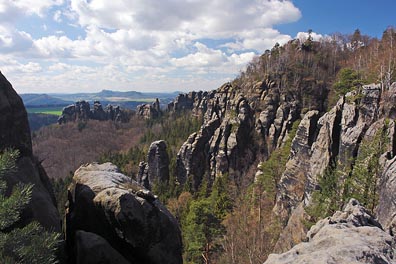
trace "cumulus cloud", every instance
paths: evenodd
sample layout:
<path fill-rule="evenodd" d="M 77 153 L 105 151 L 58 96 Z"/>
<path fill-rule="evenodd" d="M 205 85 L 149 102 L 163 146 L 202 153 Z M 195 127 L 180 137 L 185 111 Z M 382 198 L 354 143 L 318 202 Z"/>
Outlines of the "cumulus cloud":
<path fill-rule="evenodd" d="M 12 53 L 29 50 L 32 46 L 33 44 L 33 40 L 30 34 L 27 33 L 23 31 L 18 31 L 12 28 L 10 29 L 6 27 L 4 27 L 0 25 L 0 51 L 6 53 Z"/>
<path fill-rule="evenodd" d="M 150 81 L 161 87 L 173 87 L 173 90 L 194 89 L 194 83 L 185 83 L 182 79 L 199 79 L 200 83 L 216 84 L 232 77 L 255 56 L 270 48 L 277 42 L 283 44 L 292 38 L 274 29 L 274 25 L 296 21 L 301 17 L 300 11 L 289 0 L 191 0 L 187 1 L 167 0 L 128 0 L 36 0 L 2 0 L 0 5 L 0 26 L 0 30 L 0 51 L 6 56 L 13 54 L 14 58 L 33 59 L 35 64 L 18 63 L 8 69 L 0 59 L 0 66 L 15 75 L 23 73 L 25 81 L 19 80 L 21 86 L 27 85 L 28 78 L 33 83 L 37 81 L 35 74 L 40 73 L 41 81 L 52 83 L 57 79 L 58 86 L 71 87 L 78 87 L 78 81 L 83 89 L 88 89 L 89 82 L 100 83 L 101 88 L 132 89 L 131 84 L 147 88 L 152 87 Z M 16 28 L 14 22 L 21 17 L 25 19 L 34 15 L 43 19 L 42 25 L 47 25 L 49 30 L 34 38 L 27 30 Z M 109 87 L 112 81 L 118 81 L 119 87 Z M 201 76 L 194 78 L 195 73 Z M 302 32 L 298 37 L 304 37 Z M 48 70 L 48 75 L 42 74 Z M 202 79 L 211 80 L 206 82 Z"/>

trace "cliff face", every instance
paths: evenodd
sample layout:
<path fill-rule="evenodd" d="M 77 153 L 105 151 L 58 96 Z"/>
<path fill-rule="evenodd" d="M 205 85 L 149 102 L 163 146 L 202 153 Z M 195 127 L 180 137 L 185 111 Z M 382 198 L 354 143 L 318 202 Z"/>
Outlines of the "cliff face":
<path fill-rule="evenodd" d="M 190 136 L 180 149 L 177 159 L 177 180 L 182 184 L 188 182 L 195 191 L 204 178 L 210 183 L 218 176 L 227 174 L 239 185 L 252 180 L 254 173 L 250 173 L 248 177 L 246 172 L 256 167 L 260 158 L 266 158 L 272 150 L 282 145 L 294 121 L 298 119 L 300 114 L 299 104 L 286 96 L 281 96 L 279 89 L 269 86 L 264 82 L 259 82 L 252 84 L 246 84 L 244 88 L 232 83 L 227 83 L 215 91 L 192 93 L 181 95 L 169 106 L 170 111 L 178 111 L 182 109 L 190 109 L 194 115 L 203 115 L 204 123 L 200 130 Z"/>
<path fill-rule="evenodd" d="M 7 185 L 10 191 L 12 187 L 19 183 L 34 184 L 31 201 L 23 211 L 21 217 L 20 224 L 25 225 L 34 220 L 38 221 L 44 227 L 60 232 L 60 218 L 56 206 L 54 194 L 48 177 L 40 163 L 32 154 L 32 146 L 29 127 L 26 110 L 21 99 L 4 76 L 0 72 L 0 150 L 7 148 L 12 148 L 20 151 L 20 156 L 17 161 L 17 171 L 10 175 L 6 175 Z"/>
<path fill-rule="evenodd" d="M 394 232 L 396 226 L 394 202 L 395 198 L 393 194 L 395 173 L 395 143 L 396 136 L 394 130 L 396 83 L 384 92 L 378 84 L 367 85 L 340 98 L 336 105 L 328 111 L 323 111 L 324 97 L 302 113 L 301 103 L 297 96 L 286 92 L 269 81 L 242 84 L 228 83 L 214 91 L 193 93 L 181 95 L 169 106 L 170 111 L 178 111 L 182 109 L 190 109 L 194 115 L 203 115 L 204 123 L 200 130 L 190 136 L 180 149 L 177 158 L 177 181 L 182 184 L 189 184 L 196 191 L 205 177 L 211 184 L 218 175 L 227 175 L 238 184 L 251 183 L 258 163 L 267 159 L 273 150 L 283 146 L 295 121 L 300 120 L 292 145 L 288 161 L 276 188 L 276 199 L 273 211 L 280 219 L 283 229 L 275 250 L 281 252 L 287 250 L 304 239 L 307 229 L 303 223 L 308 219 L 305 209 L 311 202 L 313 192 L 320 189 L 319 179 L 328 169 L 337 166 L 338 171 L 344 171 L 346 175 L 339 177 L 340 186 L 346 182 L 355 165 L 355 160 L 361 151 L 362 142 L 371 142 L 377 133 L 385 133 L 389 143 L 381 158 L 377 183 L 379 194 L 379 201 L 375 210 L 384 229 Z M 343 190 L 339 190 L 339 196 L 344 195 Z"/>

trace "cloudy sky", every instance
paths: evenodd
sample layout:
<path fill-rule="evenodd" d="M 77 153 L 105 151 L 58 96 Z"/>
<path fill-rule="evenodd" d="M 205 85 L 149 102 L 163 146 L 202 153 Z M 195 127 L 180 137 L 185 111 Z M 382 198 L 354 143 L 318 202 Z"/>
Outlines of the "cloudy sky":
<path fill-rule="evenodd" d="M 105 89 L 147 91 L 182 91 L 215 89 L 223 83 L 234 78 L 254 56 L 270 48 L 277 42 L 284 43 L 311 28 L 319 36 L 336 32 L 349 33 L 359 27 L 364 34 L 379 36 L 388 25 L 396 25 L 394 13 L 396 9 L 396 0 L 335 0 L 329 1 L 307 0 L 94 0 L 0 0 L 0 71 L 12 82 L 15 89 L 20 93 L 90 92 Z"/>

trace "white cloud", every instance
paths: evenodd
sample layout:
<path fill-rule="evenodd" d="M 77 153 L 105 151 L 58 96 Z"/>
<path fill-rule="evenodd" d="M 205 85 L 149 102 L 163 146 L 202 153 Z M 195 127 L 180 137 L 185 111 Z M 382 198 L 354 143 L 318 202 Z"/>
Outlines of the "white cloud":
<path fill-rule="evenodd" d="M 59 6 L 63 4 L 63 0 L 33 0 L 35 1 L 29 0 L 0 0 L 0 22 L 6 23 L 10 23 L 19 17 L 25 15 L 23 14 L 30 15 L 35 14 L 39 16 L 45 16 L 45 11 L 49 9 L 54 6 Z"/>
<path fill-rule="evenodd" d="M 12 53 L 29 50 L 32 46 L 33 42 L 31 35 L 23 31 L 18 31 L 12 28 L 10 30 L 8 27 L 4 27 L 0 25 L 0 52 L 7 53 Z"/>
<path fill-rule="evenodd" d="M 27 87 L 38 87 L 45 89 L 55 86 L 66 90 L 76 86 L 78 90 L 89 89 L 170 89 L 175 90 L 196 89 L 196 83 L 183 80 L 194 80 L 207 85 L 206 89 L 212 89 L 234 76 L 256 55 L 271 47 L 277 42 L 283 44 L 291 38 L 272 28 L 275 24 L 292 22 L 300 19 L 301 13 L 289 0 L 163 0 L 159 1 L 153 0 L 66 0 L 0 0 L 0 65 L 15 78 L 20 89 Z M 41 25 L 47 25 L 49 30 L 40 34 L 17 28 L 15 21 L 21 17 L 26 19 L 34 15 L 42 19 Z M 2 57 L 13 58 L 17 63 L 7 66 Z M 216 39 L 223 43 L 227 38 L 228 43 L 221 45 L 214 44 Z"/>

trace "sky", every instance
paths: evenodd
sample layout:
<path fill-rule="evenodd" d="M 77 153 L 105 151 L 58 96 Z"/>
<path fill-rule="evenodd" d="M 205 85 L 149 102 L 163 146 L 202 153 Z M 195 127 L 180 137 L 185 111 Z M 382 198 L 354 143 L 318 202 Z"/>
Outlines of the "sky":
<path fill-rule="evenodd" d="M 105 89 L 121 91 L 163 92 L 201 90 L 211 90 L 236 77 L 252 58 L 271 48 L 277 42 L 282 44 L 294 38 L 304 37 L 309 29 L 313 29 L 315 39 L 337 32 L 348 34 L 359 28 L 363 34 L 380 37 L 387 26 L 396 26 L 396 0 L 322 0 L 117 0 L 0 0 L 0 70 L 14 86 L 18 93 L 60 93 L 95 92 Z"/>

